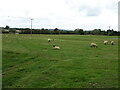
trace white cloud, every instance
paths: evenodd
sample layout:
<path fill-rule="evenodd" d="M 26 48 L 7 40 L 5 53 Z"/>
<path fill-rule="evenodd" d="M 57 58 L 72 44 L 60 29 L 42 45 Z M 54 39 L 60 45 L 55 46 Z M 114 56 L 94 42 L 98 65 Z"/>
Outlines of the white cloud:
<path fill-rule="evenodd" d="M 119 0 L 0 0 L 0 1 L 2 4 L 0 6 L 0 25 L 5 26 L 5 25 L 9 25 L 12 27 L 30 27 L 30 18 L 34 18 L 33 23 L 33 27 L 36 28 L 43 28 L 41 27 L 48 28 L 54 28 L 59 27 L 57 28 L 73 29 L 77 28 L 90 29 L 99 28 L 104 29 L 108 29 L 108 26 L 110 26 L 117 30 L 118 20 L 117 6 Z M 9 16 L 11 17 L 8 17 Z M 22 18 L 23 17 L 25 18 Z"/>

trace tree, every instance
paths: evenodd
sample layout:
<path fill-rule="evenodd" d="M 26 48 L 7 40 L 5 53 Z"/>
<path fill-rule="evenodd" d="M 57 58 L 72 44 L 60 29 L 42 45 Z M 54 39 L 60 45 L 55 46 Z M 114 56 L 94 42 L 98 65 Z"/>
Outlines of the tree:
<path fill-rule="evenodd" d="M 44 30 L 44 28 L 40 29 L 43 30 Z"/>
<path fill-rule="evenodd" d="M 85 34 L 84 33 L 83 29 L 79 29 L 78 33 L 81 35 Z"/>
<path fill-rule="evenodd" d="M 107 30 L 107 35 L 111 36 L 115 34 L 114 33 L 113 28 L 112 30 L 108 29 L 110 30 Z"/>
<path fill-rule="evenodd" d="M 55 28 L 53 33 L 55 34 L 59 34 L 60 33 L 58 28 Z"/>
<path fill-rule="evenodd" d="M 55 27 L 54 31 L 58 31 L 60 29 L 56 28 Z"/>
<path fill-rule="evenodd" d="M 101 29 L 94 29 L 92 32 L 93 35 L 100 35 L 101 31 Z"/>
<path fill-rule="evenodd" d="M 77 28 L 76 30 L 75 28 L 75 33 L 78 34 L 83 35 L 84 33 L 83 29 L 81 29 Z"/>
<path fill-rule="evenodd" d="M 5 28 L 5 29 L 9 29 L 10 28 L 7 24 Z"/>
<path fill-rule="evenodd" d="M 10 28 L 10 32 L 13 33 L 17 32 L 16 31 L 16 29 L 14 28 Z"/>

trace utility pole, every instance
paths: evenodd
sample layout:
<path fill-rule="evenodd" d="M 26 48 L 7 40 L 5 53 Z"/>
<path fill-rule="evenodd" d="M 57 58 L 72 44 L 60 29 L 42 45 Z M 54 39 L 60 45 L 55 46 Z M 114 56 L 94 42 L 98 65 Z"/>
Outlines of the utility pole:
<path fill-rule="evenodd" d="M 10 20 L 10 16 L 8 16 L 8 27 L 10 22 L 11 24 Z M 10 34 L 10 27 L 8 29 Z"/>
<path fill-rule="evenodd" d="M 31 17 L 30 21 L 31 19 L 31 37 L 32 35 L 32 21 L 33 19 Z"/>
<path fill-rule="evenodd" d="M 109 27 L 109 31 L 111 26 L 107 26 Z"/>

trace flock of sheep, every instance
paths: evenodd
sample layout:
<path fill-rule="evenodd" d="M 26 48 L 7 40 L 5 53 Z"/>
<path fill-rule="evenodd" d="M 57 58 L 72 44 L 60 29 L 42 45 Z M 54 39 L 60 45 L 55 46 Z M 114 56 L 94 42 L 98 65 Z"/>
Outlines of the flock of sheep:
<path fill-rule="evenodd" d="M 59 46 L 53 45 L 53 49 L 55 50 L 59 50 L 61 48 Z M 48 39 L 48 42 L 51 42 L 53 40 L 54 42 L 54 39 Z"/>
<path fill-rule="evenodd" d="M 92 43 L 91 42 L 90 47 L 96 47 L 97 48 L 98 47 L 96 43 Z M 108 43 L 107 39 L 106 41 L 103 41 L 104 45 L 107 45 Z M 114 41 L 109 42 L 112 44 L 110 45 L 114 45 Z"/>
<path fill-rule="evenodd" d="M 99 46 L 95 43 L 91 43 L 90 46 L 90 47 L 94 47 L 97 48 Z M 55 45 L 53 45 L 53 49 L 56 50 L 60 50 L 60 47 Z M 103 41 L 104 45 L 107 45 L 108 43 L 107 39 L 106 41 Z M 54 42 L 54 39 L 48 39 L 48 42 L 51 42 L 53 40 Z M 114 45 L 114 41 L 109 42 L 112 44 L 110 45 Z"/>

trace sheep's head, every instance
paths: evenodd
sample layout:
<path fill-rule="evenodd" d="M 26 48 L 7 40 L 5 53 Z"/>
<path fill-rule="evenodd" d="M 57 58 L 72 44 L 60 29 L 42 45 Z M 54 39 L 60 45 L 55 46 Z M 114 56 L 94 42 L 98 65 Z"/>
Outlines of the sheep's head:
<path fill-rule="evenodd" d="M 55 45 L 54 43 L 53 47 L 57 46 Z"/>

